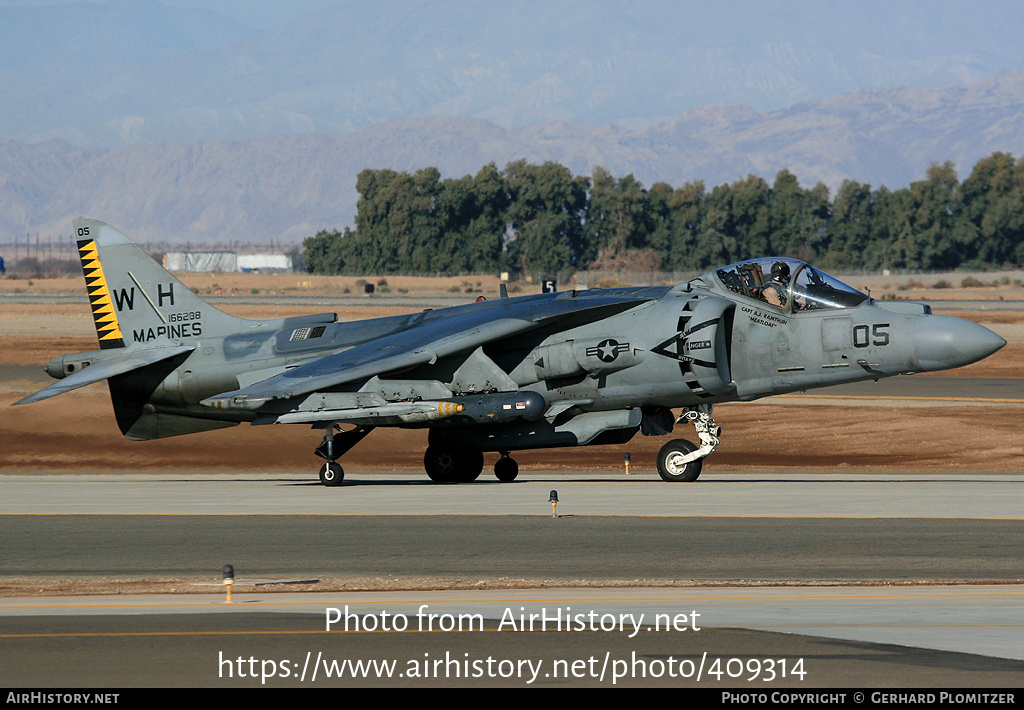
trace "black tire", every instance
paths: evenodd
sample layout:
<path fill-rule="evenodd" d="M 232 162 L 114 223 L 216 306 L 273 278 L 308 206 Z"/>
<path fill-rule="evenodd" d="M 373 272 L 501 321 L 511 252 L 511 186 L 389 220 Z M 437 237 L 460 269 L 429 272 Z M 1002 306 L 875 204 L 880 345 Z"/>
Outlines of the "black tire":
<path fill-rule="evenodd" d="M 518 463 L 510 457 L 505 456 L 500 458 L 494 465 L 494 474 L 498 480 L 505 483 L 514 481 L 517 477 L 519 470 Z"/>
<path fill-rule="evenodd" d="M 482 451 L 464 449 L 458 451 L 459 465 L 459 469 L 456 480 L 458 482 L 471 482 L 476 480 L 481 475 L 484 465 L 484 456 Z"/>
<path fill-rule="evenodd" d="M 697 450 L 697 446 L 688 440 L 682 439 L 676 439 L 668 442 L 660 450 L 657 459 L 657 467 L 660 477 L 664 480 L 670 482 L 695 482 L 701 473 L 703 460 L 699 459 L 682 465 L 675 463 L 674 459 Z"/>
<path fill-rule="evenodd" d="M 432 446 L 428 446 L 424 456 L 424 468 L 429 478 L 436 482 L 455 482 L 460 483 L 476 481 L 482 471 L 484 460 L 483 453 L 475 450 Z"/>
<path fill-rule="evenodd" d="M 320 481 L 324 486 L 331 487 L 340 486 L 344 479 L 344 472 L 341 466 L 335 462 L 327 462 L 321 468 L 319 472 Z"/>
<path fill-rule="evenodd" d="M 430 479 L 435 482 L 450 482 L 454 480 L 456 469 L 456 462 L 453 450 L 429 445 L 424 455 L 424 469 Z"/>

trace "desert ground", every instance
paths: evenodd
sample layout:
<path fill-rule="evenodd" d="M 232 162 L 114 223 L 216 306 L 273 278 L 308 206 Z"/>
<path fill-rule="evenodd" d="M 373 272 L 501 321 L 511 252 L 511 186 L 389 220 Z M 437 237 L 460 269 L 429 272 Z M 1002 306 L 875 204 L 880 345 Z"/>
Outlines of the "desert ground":
<path fill-rule="evenodd" d="M 316 472 L 321 461 L 312 454 L 320 435 L 304 426 L 241 427 L 144 443 L 127 441 L 117 432 L 105 384 L 96 384 L 36 404 L 12 408 L 11 403 L 51 382 L 40 368 L 55 355 L 96 349 L 96 338 L 80 278 L 0 279 L 0 473 L 71 471 L 181 471 Z M 1019 403 L 931 403 L 883 399 L 853 403 L 840 400 L 811 404 L 796 399 L 776 398 L 716 406 L 715 417 L 723 428 L 722 443 L 703 470 L 914 471 L 1010 472 L 1023 470 L 1024 441 Z M 343 321 L 420 310 L 401 303 L 403 296 L 442 295 L 454 304 L 497 295 L 496 277 L 363 279 L 378 286 L 376 295 L 357 306 L 288 305 L 293 296 L 362 295 L 363 289 L 356 278 L 297 275 L 184 274 L 181 280 L 202 295 L 216 296 L 221 309 L 246 318 L 277 317 L 335 310 Z M 962 285 L 960 279 L 876 277 L 848 278 L 857 288 L 871 288 L 873 297 L 955 303 L 935 312 L 967 318 L 995 330 L 1009 343 L 992 357 L 970 367 L 930 376 L 1019 378 L 1024 370 L 1024 309 L 1006 308 L 1024 297 L 1019 278 Z M 516 457 L 525 476 L 532 470 L 619 470 L 626 450 L 632 454 L 631 473 L 655 476 L 654 457 L 667 438 L 637 436 L 628 445 L 519 452 Z M 378 429 L 341 460 L 347 471 L 420 470 L 427 436 L 423 430 Z M 692 427 L 679 425 L 673 435 L 694 439 Z M 515 293 L 537 292 L 536 286 L 525 284 L 511 290 Z M 964 397 L 970 397 L 970 379 L 965 379 Z M 43 302 L 24 302 L 28 295 Z"/>

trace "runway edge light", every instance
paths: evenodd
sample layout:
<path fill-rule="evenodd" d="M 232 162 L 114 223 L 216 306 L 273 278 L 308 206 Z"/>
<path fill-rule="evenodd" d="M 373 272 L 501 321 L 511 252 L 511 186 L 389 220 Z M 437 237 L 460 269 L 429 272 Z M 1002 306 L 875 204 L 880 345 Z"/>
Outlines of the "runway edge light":
<path fill-rule="evenodd" d="M 229 564 L 225 564 L 222 570 L 223 578 L 223 582 L 226 588 L 226 603 L 232 603 L 232 589 L 234 581 L 234 571 L 233 566 Z"/>
<path fill-rule="evenodd" d="M 557 518 L 556 508 L 558 501 L 558 495 L 556 490 L 551 490 L 549 496 L 549 502 L 552 506 L 552 516 Z"/>

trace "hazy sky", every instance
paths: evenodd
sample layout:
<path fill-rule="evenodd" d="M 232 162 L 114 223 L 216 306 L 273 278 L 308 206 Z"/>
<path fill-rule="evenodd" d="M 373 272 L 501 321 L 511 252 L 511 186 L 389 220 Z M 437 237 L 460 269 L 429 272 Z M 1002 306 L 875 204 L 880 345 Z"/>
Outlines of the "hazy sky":
<path fill-rule="evenodd" d="M 424 0 L 0 0 L 0 10 L 31 7 L 45 12 L 7 12 L 12 22 L 0 26 L 0 65 L 5 71 L 5 91 L 0 94 L 0 136 L 32 142 L 58 137 L 78 145 L 116 145 L 150 141 L 221 140 L 316 132 L 342 133 L 403 118 L 447 116 L 476 118 L 512 128 L 561 121 L 644 129 L 704 106 L 743 105 L 762 112 L 865 90 L 908 85 L 926 87 L 969 83 L 1023 67 L 1024 2 L 991 0 L 967 7 L 957 0 L 862 0 L 854 5 L 836 0 L 630 0 Z M 79 41 L 85 31 L 96 41 Z"/>
<path fill-rule="evenodd" d="M 69 214 L 95 214 L 153 234 L 307 236 L 320 227 L 350 223 L 356 205 L 355 176 L 367 166 L 412 170 L 435 164 L 446 177 L 474 173 L 487 162 L 556 160 L 580 175 L 601 164 L 615 175 L 633 174 L 643 183 L 703 180 L 712 185 L 789 168 L 806 184 L 840 185 L 844 178 L 897 188 L 921 177 L 931 161 L 954 160 L 963 172 L 994 149 L 1020 154 L 1024 82 L 1024 2 L 1007 0 L 966 4 L 959 0 L 764 0 L 504 0 L 4 0 L 0 4 L 11 23 L 0 24 L 0 145 L 12 156 L 4 166 L 17 176 L 0 193 L 12 208 L 0 210 L 0 231 L 65 230 Z M 177 8 L 217 13 L 229 20 L 191 15 Z M 47 12 L 9 11 L 46 6 Z"/>
<path fill-rule="evenodd" d="M 161 0 L 162 4 L 183 7 L 197 7 L 216 11 L 247 24 L 265 29 L 281 25 L 298 16 L 333 5 L 342 4 L 347 0 Z M 100 4 L 124 0 L 0 0 L 5 4 L 13 6 L 27 6 L 94 3 Z"/>
<path fill-rule="evenodd" d="M 186 7 L 198 7 L 217 11 L 247 24 L 263 28 L 268 28 L 283 24 L 295 17 L 333 5 L 343 4 L 344 0 L 168 0 L 162 0 L 165 4 Z"/>

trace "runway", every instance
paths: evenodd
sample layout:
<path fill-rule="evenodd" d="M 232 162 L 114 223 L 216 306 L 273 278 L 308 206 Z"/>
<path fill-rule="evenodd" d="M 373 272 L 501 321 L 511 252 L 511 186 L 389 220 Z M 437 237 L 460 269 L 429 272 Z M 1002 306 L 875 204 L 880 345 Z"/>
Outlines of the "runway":
<path fill-rule="evenodd" d="M 453 687 L 457 686 L 558 687 L 730 687 L 761 692 L 783 688 L 919 687 L 924 688 L 1019 688 L 1024 676 L 1024 663 L 1004 651 L 1021 637 L 1018 610 L 1024 586 L 870 589 L 560 589 L 491 591 L 235 595 L 230 605 L 223 595 L 5 600 L 0 611 L 0 648 L 5 653 L 0 682 L 45 687 Z"/>
<path fill-rule="evenodd" d="M 1024 634 L 1018 612 L 1024 592 L 1019 560 L 1021 474 L 868 474 L 716 472 L 691 485 L 663 484 L 651 475 L 527 473 L 514 484 L 433 485 L 414 474 L 351 472 L 347 486 L 325 490 L 308 476 L 216 474 L 0 476 L 5 588 L 25 592 L 18 580 L 35 580 L 42 589 L 75 581 L 106 585 L 106 591 L 176 591 L 175 595 L 23 596 L 0 598 L 1 683 L 38 687 L 233 686 L 557 686 L 840 687 L 1019 687 L 1024 680 Z M 581 614 L 583 628 L 510 628 L 508 621 L 532 615 Z M 437 621 L 480 618 L 481 628 L 419 631 L 417 614 L 424 604 Z M 225 604 L 219 570 L 232 563 L 239 579 L 231 605 Z M 351 629 L 325 629 L 328 610 L 348 606 Z M 389 678 L 365 666 L 330 665 L 344 661 L 394 661 Z M 387 619 L 405 618 L 406 630 L 381 630 Z M 551 489 L 558 490 L 557 519 L 547 501 Z M 316 680 L 298 670 L 321 669 Z"/>
<path fill-rule="evenodd" d="M 513 484 L 502 484 L 485 472 L 474 484 L 434 484 L 423 473 L 348 470 L 343 485 L 334 490 L 319 485 L 315 472 L 250 474 L 241 472 L 158 474 L 112 472 L 104 474 L 0 474 L 4 495 L 0 501 L 0 515 L 179 515 L 466 516 L 516 516 L 551 517 L 550 492 L 556 490 L 560 499 L 554 512 L 563 518 L 585 516 L 653 516 L 794 518 L 839 518 L 1024 519 L 1020 503 L 1024 490 L 1024 473 L 863 473 L 757 471 L 733 472 L 710 469 L 694 484 L 666 484 L 652 471 L 563 473 L 525 470 Z M 358 524 L 374 524 L 369 518 Z"/>

